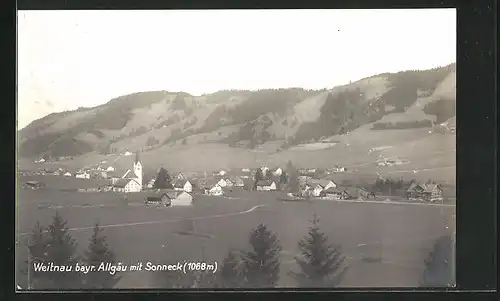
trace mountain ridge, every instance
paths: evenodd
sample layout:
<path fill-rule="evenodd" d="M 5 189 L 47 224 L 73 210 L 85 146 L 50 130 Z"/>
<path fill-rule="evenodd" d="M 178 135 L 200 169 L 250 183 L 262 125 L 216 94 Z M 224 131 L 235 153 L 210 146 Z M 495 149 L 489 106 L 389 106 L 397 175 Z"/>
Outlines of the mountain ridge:
<path fill-rule="evenodd" d="M 18 132 L 20 156 L 27 158 L 45 156 L 78 156 L 93 152 L 104 153 L 141 150 L 146 152 L 152 149 L 185 144 L 221 143 L 233 147 L 253 148 L 270 141 L 278 141 L 277 151 L 300 143 L 317 141 L 334 135 L 343 134 L 368 124 L 381 123 L 393 126 L 418 127 L 444 122 L 455 115 L 455 63 L 446 66 L 427 70 L 414 70 L 374 75 L 346 85 L 320 90 L 309 90 L 300 88 L 249 90 L 227 90 L 195 96 L 185 92 L 151 91 L 139 92 L 114 98 L 99 106 L 50 114 L 33 122 Z"/>

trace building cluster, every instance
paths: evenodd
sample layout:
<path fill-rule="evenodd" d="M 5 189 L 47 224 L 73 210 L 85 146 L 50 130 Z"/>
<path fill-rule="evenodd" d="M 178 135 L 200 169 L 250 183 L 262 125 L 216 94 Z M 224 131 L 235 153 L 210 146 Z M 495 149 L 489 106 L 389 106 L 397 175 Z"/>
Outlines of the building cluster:
<path fill-rule="evenodd" d="M 96 179 L 95 171 L 101 172 L 101 179 L 107 179 L 106 184 L 93 187 L 77 189 L 81 191 L 104 191 L 126 193 L 140 192 L 145 190 L 149 191 L 145 200 L 147 204 L 161 204 L 166 206 L 191 204 L 193 200 L 193 194 L 203 194 L 213 196 L 222 196 L 234 190 L 258 191 L 267 192 L 271 191 L 288 190 L 288 196 L 302 198 L 316 198 L 332 200 L 357 199 L 364 199 L 377 198 L 372 186 L 339 185 L 335 182 L 332 174 L 346 172 L 346 168 L 336 165 L 331 168 L 322 169 L 316 168 L 302 168 L 297 170 L 297 181 L 293 184 L 289 183 L 289 175 L 280 167 L 271 168 L 264 166 L 254 169 L 246 168 L 234 170 L 222 170 L 210 173 L 194 174 L 187 176 L 180 172 L 172 177 L 172 189 L 154 189 L 154 177 L 143 184 L 143 167 L 137 152 L 132 168 L 126 171 L 121 177 L 112 165 L 105 168 L 99 166 L 95 169 L 86 169 L 78 170 L 75 175 L 68 171 L 61 168 L 41 171 L 42 175 L 48 174 L 85 179 Z M 441 186 L 433 183 L 412 183 L 407 189 L 403 188 L 407 199 L 433 202 L 443 199 Z M 43 182 L 29 181 L 23 186 L 33 189 L 44 188 Z"/>

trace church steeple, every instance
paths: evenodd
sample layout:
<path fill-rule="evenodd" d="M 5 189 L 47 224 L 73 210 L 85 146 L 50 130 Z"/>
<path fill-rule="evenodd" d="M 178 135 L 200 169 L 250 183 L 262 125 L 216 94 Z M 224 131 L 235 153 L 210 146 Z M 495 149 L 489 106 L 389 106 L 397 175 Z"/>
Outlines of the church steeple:
<path fill-rule="evenodd" d="M 133 168 L 135 176 L 138 182 L 141 187 L 141 191 L 142 189 L 143 175 L 142 165 L 140 161 L 139 152 L 137 152 L 136 155 Z"/>

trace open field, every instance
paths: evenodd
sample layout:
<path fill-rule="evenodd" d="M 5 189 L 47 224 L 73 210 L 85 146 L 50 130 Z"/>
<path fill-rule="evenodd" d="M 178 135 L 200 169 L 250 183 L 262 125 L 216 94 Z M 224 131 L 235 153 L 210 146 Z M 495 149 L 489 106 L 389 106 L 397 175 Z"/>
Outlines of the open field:
<path fill-rule="evenodd" d="M 94 223 L 98 221 L 105 229 L 109 244 L 116 252 L 120 261 L 132 264 L 138 261 L 150 261 L 160 263 L 174 263 L 179 260 L 198 260 L 221 263 L 228 250 L 246 248 L 249 231 L 259 223 L 264 223 L 277 234 L 283 246 L 281 286 L 293 286 L 294 282 L 287 276 L 288 270 L 296 268 L 292 257 L 297 251 L 297 241 L 307 233 L 308 221 L 315 212 L 320 216 L 322 229 L 329 237 L 332 243 L 340 244 L 349 260 L 349 271 L 342 286 L 417 286 L 423 271 L 423 262 L 436 238 L 454 231 L 455 225 L 454 221 L 455 207 L 449 206 L 337 202 L 333 201 L 316 201 L 312 203 L 290 202 L 278 202 L 274 193 L 243 193 L 237 198 L 228 198 L 199 196 L 195 205 L 188 207 L 160 208 L 147 208 L 141 205 L 141 197 L 129 197 L 129 205 L 121 203 L 119 195 L 92 193 L 64 193 L 56 191 L 19 190 L 17 219 L 19 240 L 17 263 L 21 264 L 26 258 L 26 246 L 30 230 L 38 220 L 43 225 L 47 225 L 57 210 L 68 222 L 68 226 L 79 243 L 81 253 L 86 246 Z M 154 287 L 160 275 L 134 272 L 127 272 L 117 287 L 122 288 Z M 185 219 L 193 219 L 199 233 L 210 234 L 212 238 L 203 238 L 177 235 Z M 369 256 L 381 255 L 382 263 L 368 263 L 361 261 L 362 253 Z M 25 284 L 24 278 L 20 277 L 20 285 Z"/>

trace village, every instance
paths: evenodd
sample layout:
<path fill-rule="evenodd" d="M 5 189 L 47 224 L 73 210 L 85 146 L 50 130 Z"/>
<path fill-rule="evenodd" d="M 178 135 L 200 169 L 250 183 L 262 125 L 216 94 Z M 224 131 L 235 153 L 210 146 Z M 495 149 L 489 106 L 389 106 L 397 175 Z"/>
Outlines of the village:
<path fill-rule="evenodd" d="M 424 183 L 409 181 L 386 179 L 374 176 L 372 181 L 338 181 L 340 175 L 348 173 L 347 169 L 338 165 L 327 168 L 301 168 L 295 169 L 290 161 L 286 168 L 261 166 L 259 167 L 196 173 L 185 173 L 179 172 L 170 174 L 163 166 L 153 174 L 145 176 L 139 153 L 136 153 L 131 163 L 131 169 L 121 172 L 111 165 L 100 164 L 93 168 L 81 169 L 73 172 L 59 168 L 52 170 L 46 169 L 36 172 L 21 172 L 21 176 L 47 176 L 64 178 L 65 182 L 64 187 L 60 190 L 83 192 L 112 192 L 122 195 L 126 201 L 130 194 L 143 192 L 145 205 L 176 206 L 182 206 L 191 205 L 197 196 L 204 195 L 222 197 L 242 191 L 249 192 L 282 192 L 276 196 L 282 201 L 319 200 L 382 200 L 386 201 L 399 200 L 425 202 L 436 202 L 443 201 L 443 190 L 442 186 L 430 180 Z M 51 188 L 42 180 L 40 181 L 26 181 L 22 187 L 29 189 Z M 164 175 L 163 183 L 156 183 L 162 169 L 168 175 Z"/>

